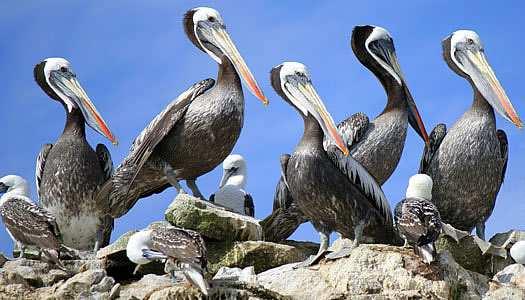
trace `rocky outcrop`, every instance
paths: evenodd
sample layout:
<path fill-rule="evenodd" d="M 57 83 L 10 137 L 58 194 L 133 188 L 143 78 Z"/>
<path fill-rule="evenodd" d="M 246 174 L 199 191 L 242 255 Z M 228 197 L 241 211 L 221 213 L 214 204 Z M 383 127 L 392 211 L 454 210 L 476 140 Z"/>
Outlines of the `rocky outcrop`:
<path fill-rule="evenodd" d="M 483 299 L 497 299 L 520 300 L 525 299 L 525 267 L 520 264 L 513 264 L 508 266 L 504 269 L 496 274 L 491 282 L 489 291 L 485 295 Z"/>
<path fill-rule="evenodd" d="M 197 198 L 184 194 L 179 194 L 166 210 L 165 215 L 166 220 L 175 226 L 195 230 L 208 239 L 220 241 L 236 241 L 259 240 L 263 239 L 262 229 L 259 223 L 256 219 L 229 211 L 225 208 Z"/>

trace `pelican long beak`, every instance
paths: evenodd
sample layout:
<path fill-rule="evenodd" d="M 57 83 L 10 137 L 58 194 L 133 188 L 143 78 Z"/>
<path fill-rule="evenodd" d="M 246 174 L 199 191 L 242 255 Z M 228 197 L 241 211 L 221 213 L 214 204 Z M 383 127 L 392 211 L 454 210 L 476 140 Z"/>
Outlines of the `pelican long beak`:
<path fill-rule="evenodd" d="M 68 72 L 67 73 L 56 71 L 51 73 L 51 79 L 65 96 L 75 102 L 80 109 L 88 125 L 95 130 L 110 140 L 115 145 L 119 144 L 116 138 L 112 133 L 93 103 L 82 87 L 79 83 L 74 74 Z"/>
<path fill-rule="evenodd" d="M 263 93 L 247 65 L 224 27 L 220 26 L 214 26 L 210 28 L 210 31 L 216 46 L 228 57 L 233 64 L 238 73 L 240 74 L 243 79 L 254 96 L 261 100 L 264 105 L 268 105 L 269 101 Z"/>
<path fill-rule="evenodd" d="M 475 86 L 481 94 L 491 105 L 496 111 L 506 119 L 520 128 L 524 126 L 521 120 L 489 64 L 483 51 L 481 50 L 467 50 L 465 51 L 457 51 L 455 55 L 463 66 L 466 72 L 472 80 Z"/>
<path fill-rule="evenodd" d="M 382 40 L 372 42 L 368 46 L 372 54 L 385 69 L 395 78 L 399 85 L 403 87 L 407 103 L 409 115 L 409 122 L 411 126 L 425 142 L 428 146 L 429 142 L 428 135 L 414 100 L 409 90 L 404 76 L 401 70 L 392 41 Z"/>
<path fill-rule="evenodd" d="M 183 270 L 183 272 L 189 282 L 198 288 L 203 294 L 207 296 L 209 287 L 207 282 L 204 278 L 201 272 L 192 267 Z"/>
<path fill-rule="evenodd" d="M 292 101 L 299 109 L 306 106 L 306 108 L 316 119 L 320 125 L 325 135 L 343 152 L 345 156 L 348 156 L 349 150 L 341 137 L 332 118 L 310 81 L 297 80 L 292 83 L 286 83 L 286 87 L 290 95 L 289 95 Z"/>

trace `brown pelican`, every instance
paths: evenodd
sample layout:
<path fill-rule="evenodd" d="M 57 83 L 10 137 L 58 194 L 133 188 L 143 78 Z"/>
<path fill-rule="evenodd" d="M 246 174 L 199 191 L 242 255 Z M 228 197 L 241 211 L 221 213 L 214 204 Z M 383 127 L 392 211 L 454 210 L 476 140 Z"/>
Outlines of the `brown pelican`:
<path fill-rule="evenodd" d="M 253 217 L 255 214 L 255 209 L 252 196 L 245 191 L 245 189 L 247 178 L 247 167 L 244 159 L 241 155 L 235 154 L 231 154 L 223 161 L 223 176 L 220 183 L 218 191 L 210 196 L 210 202 L 229 208 L 238 213 Z"/>
<path fill-rule="evenodd" d="M 129 240 L 127 245 L 126 252 L 127 256 L 130 260 L 138 265 L 146 264 L 156 260 L 166 260 L 165 271 L 171 275 L 175 281 L 175 271 L 182 271 L 187 280 L 201 290 L 206 296 L 208 293 L 208 285 L 202 274 L 207 267 L 207 253 L 205 244 L 202 238 L 197 232 L 183 229 L 171 226 L 156 226 L 152 228 L 140 231 L 132 235 Z"/>
<path fill-rule="evenodd" d="M 5 193 L 0 198 L 0 213 L 3 222 L 10 236 L 21 245 L 20 257 L 23 257 L 25 246 L 32 245 L 39 247 L 44 255 L 44 259 L 54 263 L 62 267 L 59 260 L 60 240 L 60 233 L 54 216 L 44 209 L 33 203 L 30 197 L 28 184 L 22 177 L 14 175 L 9 175 L 0 178 L 0 193 Z"/>
<path fill-rule="evenodd" d="M 394 221 L 395 227 L 399 234 L 405 240 L 405 247 L 410 244 L 414 245 L 414 251 L 422 258 L 425 263 L 429 264 L 435 260 L 436 252 L 434 244 L 441 232 L 442 224 L 439 212 L 436 206 L 430 201 L 432 198 L 432 180 L 428 175 L 422 174 L 416 174 L 410 178 L 408 187 L 406 193 L 406 198 L 398 203 L 394 211 Z"/>
<path fill-rule="evenodd" d="M 111 175 L 113 167 L 109 151 L 103 144 L 98 144 L 95 152 L 86 140 L 85 131 L 85 123 L 109 139 L 114 145 L 118 142 L 79 83 L 69 62 L 62 58 L 47 58 L 34 67 L 34 76 L 37 83 L 49 97 L 61 103 L 66 111 L 67 119 L 63 133 L 54 144 L 44 144 L 38 156 L 36 166 L 36 185 L 41 205 L 55 216 L 65 245 L 77 249 L 85 250 L 108 243 L 113 225 L 113 219 L 104 214 L 109 202 L 96 202 L 95 196 L 100 187 Z"/>
<path fill-rule="evenodd" d="M 483 46 L 478 35 L 474 31 L 458 30 L 443 40 L 443 56 L 450 68 L 469 82 L 474 90 L 474 99 L 471 107 L 446 133 L 446 127 L 440 123 L 431 133 L 432 143 L 425 150 L 422 160 L 420 172 L 430 175 L 434 181 L 433 201 L 438 208 L 443 221 L 460 230 L 470 231 L 475 227 L 477 236 L 484 240 L 485 223 L 491 214 L 495 204 L 497 194 L 503 181 L 508 157 L 508 145 L 505 132 L 496 130 L 494 110 L 518 127 L 522 127 L 522 123 L 503 89 L 486 59 Z"/>
<path fill-rule="evenodd" d="M 359 112 L 355 114 L 338 124 L 337 128 L 352 156 L 356 160 L 367 169 L 380 185 L 384 184 L 392 174 L 399 163 L 406 139 L 408 122 L 420 136 L 428 143 L 427 133 L 398 62 L 392 37 L 386 29 L 376 26 L 366 25 L 355 27 L 352 32 L 351 41 L 352 50 L 362 64 L 374 73 L 384 88 L 387 95 L 387 104 L 381 113 L 372 121 L 363 113 Z M 297 212 L 291 207 L 292 211 L 281 207 L 271 213 L 273 214 L 268 217 L 273 219 L 272 223 L 267 223 L 267 231 L 279 231 L 283 234 L 289 232 L 288 236 L 279 234 L 279 238 L 286 238 L 293 233 L 300 224 Z M 325 138 L 325 148 L 330 144 L 330 140 Z M 286 226 L 286 230 L 281 229 Z"/>
<path fill-rule="evenodd" d="M 348 154 L 348 150 L 339 134 L 329 113 L 312 85 L 308 71 L 303 64 L 292 62 L 285 62 L 271 70 L 271 83 L 276 92 L 299 112 L 304 121 L 304 134 L 289 160 L 286 170 L 286 181 L 291 193 L 299 208 L 320 234 L 321 243 L 318 255 L 306 261 L 303 265 L 310 265 L 323 255 L 329 244 L 329 234 L 334 231 L 339 232 L 343 237 L 355 239 L 351 246 L 336 253 L 330 253 L 330 259 L 347 255 L 354 247 L 358 246 L 364 236 L 371 237 L 374 242 L 391 242 L 393 237 L 393 225 L 389 204 L 380 187 L 370 174 Z M 323 146 L 324 135 L 335 145 L 325 150 Z"/>
<path fill-rule="evenodd" d="M 172 184 L 180 194 L 184 192 L 178 181 L 185 179 L 194 196 L 203 198 L 195 182 L 196 178 L 212 170 L 223 161 L 232 150 L 240 134 L 244 117 L 244 98 L 239 75 L 243 78 L 253 94 L 265 104 L 268 102 L 228 34 L 224 23 L 220 15 L 215 9 L 200 7 L 188 11 L 184 18 L 184 29 L 191 42 L 199 49 L 211 56 L 219 65 L 218 80 L 208 79 L 198 83 L 182 94 L 154 119 L 150 123 L 134 141 L 129 154 L 115 172 L 115 174 L 105 187 L 101 196 L 109 195 L 112 204 L 111 215 L 118 218 L 126 213 L 136 202 L 139 198 L 160 192 Z"/>

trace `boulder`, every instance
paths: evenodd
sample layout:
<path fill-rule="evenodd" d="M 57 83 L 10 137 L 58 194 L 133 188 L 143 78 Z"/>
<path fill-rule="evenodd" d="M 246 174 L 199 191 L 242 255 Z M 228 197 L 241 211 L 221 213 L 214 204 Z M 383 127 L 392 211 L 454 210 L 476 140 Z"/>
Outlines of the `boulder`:
<path fill-rule="evenodd" d="M 483 299 L 525 299 L 525 266 L 518 264 L 513 264 L 508 266 L 498 273 L 493 277 L 493 281 L 491 282 L 489 291 L 485 295 Z"/>
<path fill-rule="evenodd" d="M 109 299 L 110 294 L 115 284 L 115 282 L 113 278 L 107 276 L 105 271 L 100 269 L 93 270 L 89 270 L 79 273 L 62 283 L 57 284 L 52 294 L 47 298 L 58 299 Z"/>
<path fill-rule="evenodd" d="M 219 241 L 234 241 L 263 240 L 262 228 L 257 219 L 230 211 L 225 208 L 197 198 L 184 194 L 179 194 L 165 212 L 165 217 L 172 225 L 188 229 L 195 230 L 208 239 Z"/>
<path fill-rule="evenodd" d="M 139 280 L 130 284 L 122 285 L 120 289 L 120 299 L 150 299 L 151 295 L 155 292 L 173 286 L 172 280 L 166 275 L 161 275 L 149 274 L 144 276 Z"/>
<path fill-rule="evenodd" d="M 363 244 L 354 249 L 349 257 L 331 261 L 323 261 L 319 264 L 309 268 L 294 269 L 295 264 L 288 264 L 258 274 L 257 279 L 259 284 L 268 289 L 294 299 L 334 299 L 361 298 L 414 299 L 424 298 L 433 299 L 479 299 L 488 289 L 488 278 L 464 269 L 454 261 L 453 257 L 447 252 L 439 254 L 439 261 L 431 265 L 426 265 L 413 253 L 412 249 L 383 245 Z"/>
<path fill-rule="evenodd" d="M 6 262 L 3 266 L 0 272 L 5 274 L 6 278 L 22 278 L 24 282 L 33 287 L 37 288 L 46 286 L 50 286 L 60 281 L 69 277 L 69 274 L 62 270 L 56 268 L 56 267 L 41 261 L 22 258 Z"/>
<path fill-rule="evenodd" d="M 306 242 L 289 242 L 289 245 L 262 241 L 245 241 L 243 242 L 235 242 L 234 244 L 222 243 L 207 243 L 208 253 L 208 268 L 210 273 L 214 274 L 222 267 L 234 267 L 243 268 L 253 266 L 256 273 L 262 272 L 269 269 L 285 264 L 302 261 L 318 251 L 318 244 Z"/>

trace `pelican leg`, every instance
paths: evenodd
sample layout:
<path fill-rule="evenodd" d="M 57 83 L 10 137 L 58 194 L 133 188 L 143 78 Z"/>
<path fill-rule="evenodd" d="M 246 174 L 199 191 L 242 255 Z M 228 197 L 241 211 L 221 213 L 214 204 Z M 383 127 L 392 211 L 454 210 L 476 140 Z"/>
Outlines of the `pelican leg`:
<path fill-rule="evenodd" d="M 485 223 L 483 222 L 481 222 L 476 225 L 476 234 L 480 239 L 485 240 Z"/>
<path fill-rule="evenodd" d="M 164 168 L 164 172 L 169 183 L 176 189 L 178 194 L 187 194 L 185 190 L 183 189 L 178 180 L 173 169 L 168 165 L 167 164 Z"/>
<path fill-rule="evenodd" d="M 21 243 L 19 243 L 19 254 L 18 259 L 20 259 L 24 257 L 25 253 L 25 245 L 24 245 Z"/>
<path fill-rule="evenodd" d="M 300 263 L 293 267 L 295 269 L 307 267 L 309 267 L 317 263 L 320 259 L 324 257 L 325 254 L 328 249 L 329 243 L 329 233 L 320 231 L 319 233 L 320 237 L 320 246 L 317 254 L 316 255 L 312 255 L 304 261 Z"/>
<path fill-rule="evenodd" d="M 102 227 L 103 226 L 100 226 L 97 231 L 96 235 L 96 239 L 93 251 L 96 254 L 97 253 L 100 247 L 103 243 L 104 237 L 104 231 Z"/>
<path fill-rule="evenodd" d="M 189 188 L 191 189 L 193 196 L 199 198 L 203 200 L 207 200 L 205 198 L 200 191 L 196 183 L 196 179 L 192 179 L 190 180 L 186 180 L 186 182 Z"/>
<path fill-rule="evenodd" d="M 407 239 L 405 237 L 404 239 L 404 243 L 403 248 L 409 248 L 409 244 Z"/>
<path fill-rule="evenodd" d="M 365 225 L 364 223 L 360 223 L 354 227 L 354 239 L 351 245 L 350 246 L 344 245 L 339 251 L 330 253 L 331 254 L 326 255 L 327 260 L 332 260 L 345 257 L 350 255 L 353 249 L 357 248 L 359 245 L 362 238 L 363 233 Z"/>

